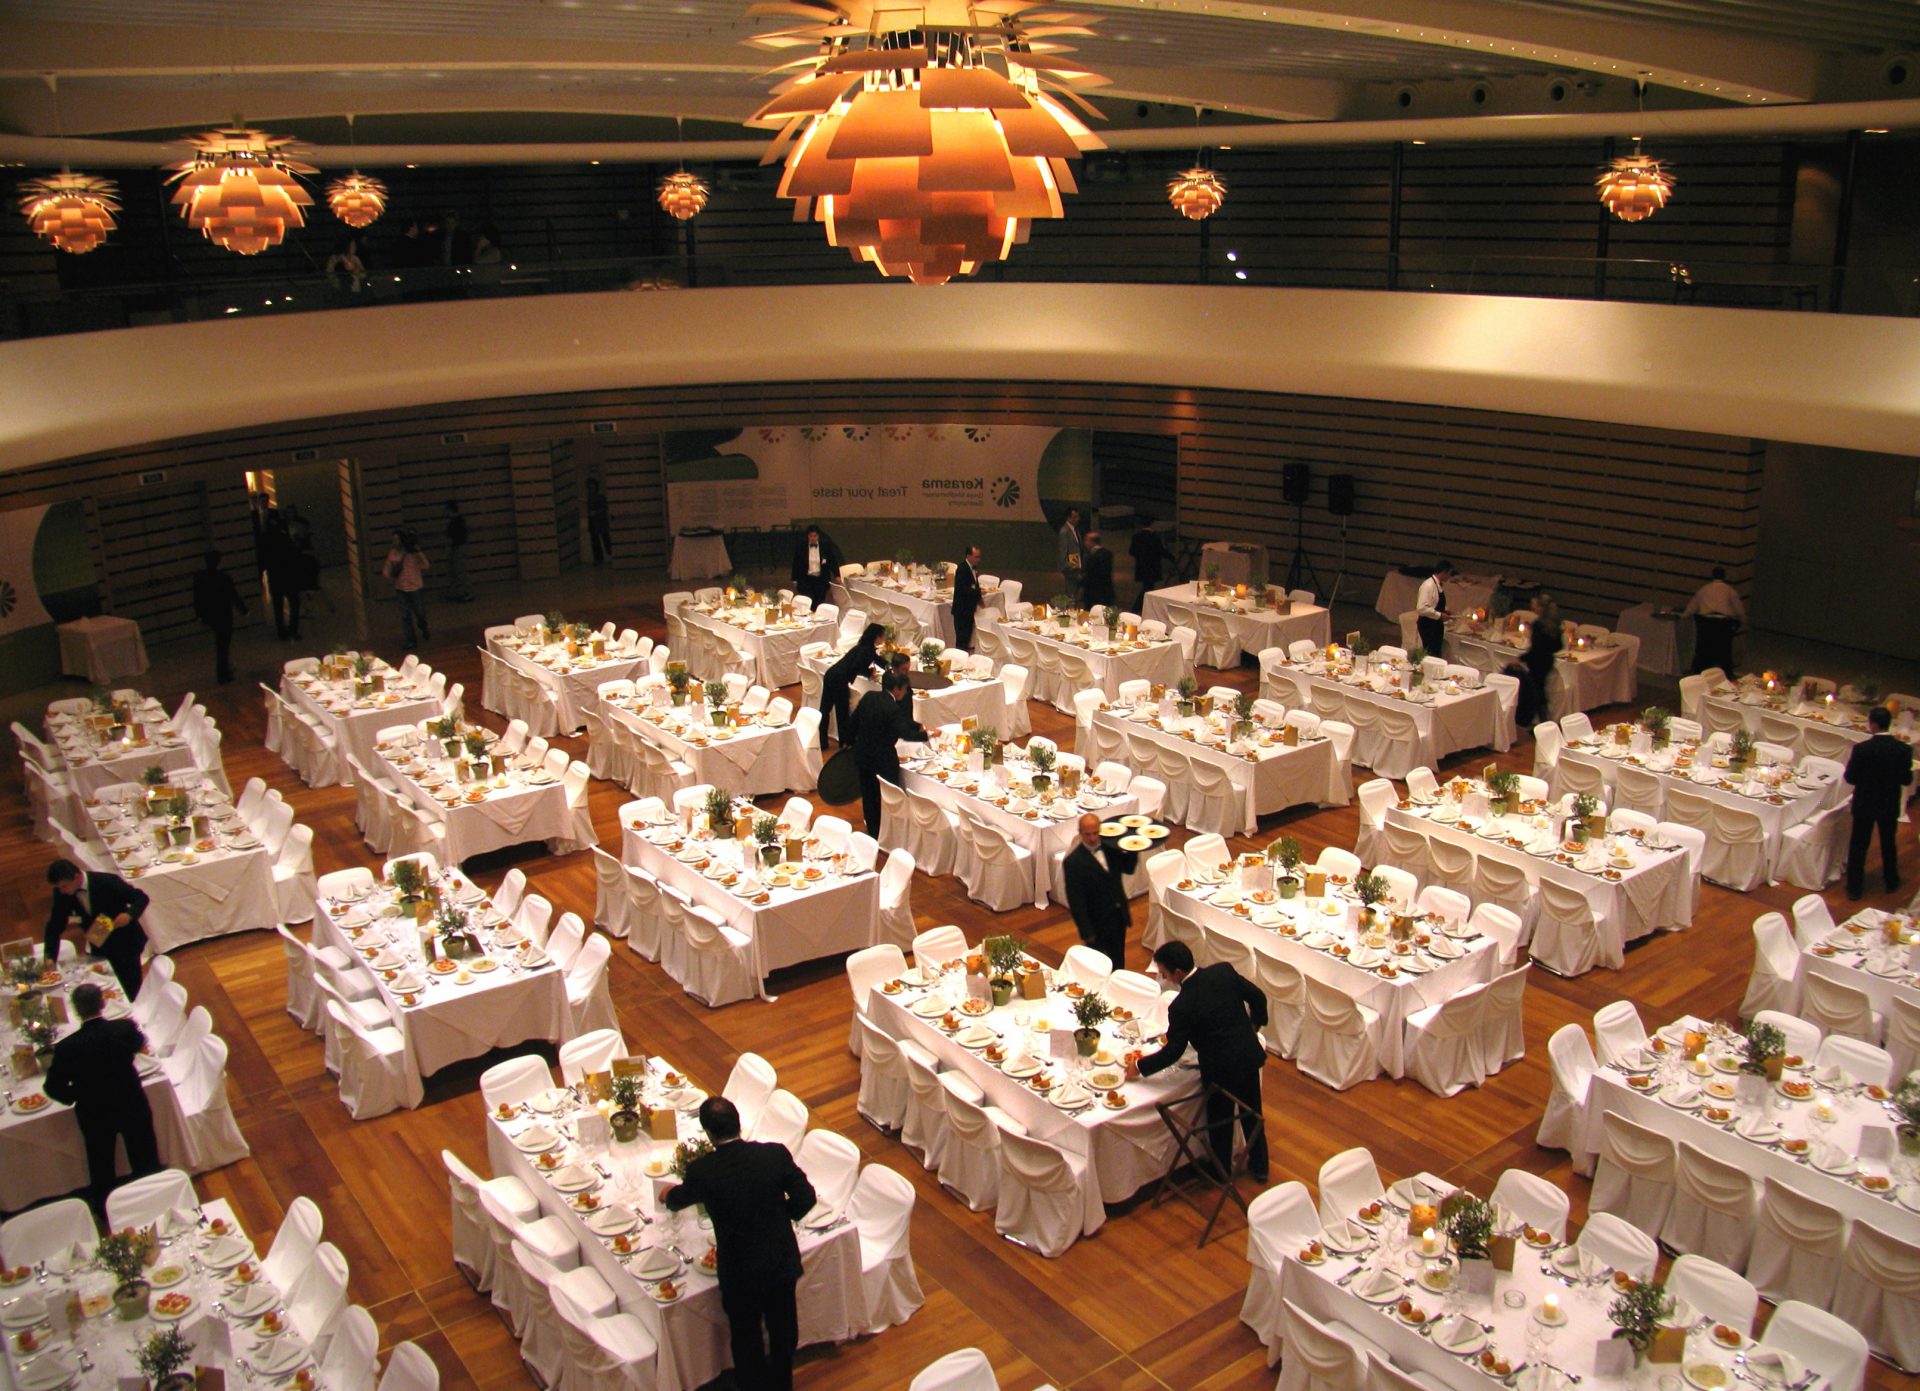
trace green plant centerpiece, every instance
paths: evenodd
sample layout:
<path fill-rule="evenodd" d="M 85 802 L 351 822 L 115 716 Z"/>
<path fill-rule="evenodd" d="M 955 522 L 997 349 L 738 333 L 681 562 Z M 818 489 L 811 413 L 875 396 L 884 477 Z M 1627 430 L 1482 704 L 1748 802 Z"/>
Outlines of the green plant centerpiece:
<path fill-rule="evenodd" d="M 1739 768 L 1749 766 L 1753 761 L 1756 741 L 1750 731 L 1743 727 L 1732 732 L 1729 754 L 1729 762 L 1732 767 Z"/>
<path fill-rule="evenodd" d="M 1184 675 L 1176 682 L 1176 711 L 1181 718 L 1189 718 L 1195 713 L 1195 699 L 1198 688 L 1197 680 L 1191 675 Z"/>
<path fill-rule="evenodd" d="M 168 778 L 165 770 L 160 764 L 153 764 L 146 767 L 141 774 L 141 781 L 144 786 L 151 788 L 157 788 L 164 785 Z"/>
<path fill-rule="evenodd" d="M 434 928 L 439 938 L 442 954 L 453 961 L 482 954 L 479 944 L 470 929 L 468 913 L 449 902 L 442 904 L 435 917 Z"/>
<path fill-rule="evenodd" d="M 1375 649 L 1373 643 L 1363 634 L 1355 634 L 1350 650 L 1356 661 L 1371 655 Z"/>
<path fill-rule="evenodd" d="M 1571 824 L 1572 838 L 1581 843 L 1587 842 L 1596 830 L 1595 824 L 1601 805 L 1599 798 L 1591 793 L 1582 792 L 1575 795 L 1571 810 Z"/>
<path fill-rule="evenodd" d="M 139 1347 L 136 1357 L 137 1364 L 153 1391 L 179 1391 L 194 1384 L 194 1378 L 185 1370 L 192 1359 L 193 1347 L 176 1322 L 153 1331 Z"/>
<path fill-rule="evenodd" d="M 640 1110 L 641 1079 L 637 1074 L 614 1074 L 609 1087 L 612 1105 L 609 1123 L 614 1139 L 621 1143 L 630 1143 L 638 1136 L 643 1120 Z"/>
<path fill-rule="evenodd" d="M 1304 851 L 1299 841 L 1290 835 L 1282 835 L 1269 844 L 1266 852 L 1269 862 L 1280 871 L 1276 881 L 1276 887 L 1282 899 L 1293 899 L 1297 894 L 1301 884 L 1297 872 L 1304 856 Z"/>
<path fill-rule="evenodd" d="M 155 1247 L 152 1233 L 138 1228 L 104 1234 L 97 1244 L 95 1254 L 97 1263 L 115 1277 L 118 1283 L 113 1295 L 117 1316 L 123 1320 L 130 1321 L 146 1316 L 151 1287 L 145 1273 Z"/>
<path fill-rule="evenodd" d="M 1055 595 L 1050 602 L 1050 608 L 1058 626 L 1063 630 L 1070 628 L 1073 620 L 1074 596 L 1063 592 Z"/>
<path fill-rule="evenodd" d="M 705 1155 L 713 1153 L 714 1147 L 710 1141 L 704 1138 L 693 1138 L 680 1141 L 676 1146 L 670 1168 L 674 1176 L 684 1180 L 690 1165 Z"/>
<path fill-rule="evenodd" d="M 1421 687 L 1425 677 L 1424 664 L 1429 654 L 1423 646 L 1416 645 L 1408 650 L 1409 682 L 1410 688 Z"/>
<path fill-rule="evenodd" d="M 671 703 L 675 706 L 685 706 L 691 679 L 690 671 L 686 663 L 678 661 L 670 661 L 664 666 L 663 673 L 670 693 Z"/>
<path fill-rule="evenodd" d="M 729 793 L 719 788 L 711 788 L 705 797 L 704 807 L 712 834 L 717 838 L 733 835 L 732 801 Z"/>
<path fill-rule="evenodd" d="M 51 1056 L 57 1037 L 58 1030 L 42 1006 L 29 1012 L 23 1011 L 21 1031 L 26 1041 L 32 1049 L 44 1070 Z"/>
<path fill-rule="evenodd" d="M 1028 759 L 1033 769 L 1032 782 L 1036 792 L 1047 788 L 1051 785 L 1052 773 L 1056 760 L 1056 755 L 1053 749 L 1044 744 L 1036 745 L 1030 744 L 1028 748 Z"/>
<path fill-rule="evenodd" d="M 423 895 L 426 878 L 425 872 L 418 861 L 410 859 L 401 859 L 394 864 L 391 872 L 392 882 L 401 903 L 410 904 L 419 902 Z"/>
<path fill-rule="evenodd" d="M 1748 1024 L 1743 1041 L 1743 1056 L 1739 1067 L 1744 1074 L 1764 1077 L 1770 1082 L 1778 1082 L 1783 1068 L 1787 1042 L 1784 1032 L 1775 1025 L 1759 1021 Z"/>
<path fill-rule="evenodd" d="M 983 767 L 1002 764 L 1004 757 L 1001 741 L 996 731 L 983 727 L 975 730 L 971 736 L 972 745 L 982 753 L 982 761 Z"/>
<path fill-rule="evenodd" d="M 1370 871 L 1362 871 L 1354 881 L 1354 891 L 1362 906 L 1360 917 L 1362 925 L 1370 927 L 1377 919 L 1377 905 L 1389 895 L 1390 887 L 1384 876 Z"/>
<path fill-rule="evenodd" d="M 915 552 L 909 548 L 901 548 L 896 551 L 894 558 L 896 564 L 902 567 L 912 567 L 916 560 Z"/>
<path fill-rule="evenodd" d="M 557 610 L 548 612 L 544 617 L 543 624 L 549 642 L 557 640 L 561 637 L 566 627 L 567 622 L 563 613 Z"/>
<path fill-rule="evenodd" d="M 1493 1267 L 1492 1250 L 1495 1239 L 1495 1215 L 1492 1203 L 1462 1189 L 1451 1194 L 1440 1204 L 1439 1221 L 1460 1264 L 1461 1284 L 1471 1292 L 1485 1292 L 1491 1289 Z"/>
<path fill-rule="evenodd" d="M 1099 617 L 1107 632 L 1109 644 L 1114 641 L 1121 622 L 1121 612 L 1116 605 L 1110 604 L 1102 607 Z"/>
<path fill-rule="evenodd" d="M 919 660 L 922 671 L 929 674 L 939 674 L 942 668 L 940 658 L 945 646 L 939 641 L 934 639 L 928 639 L 921 642 L 918 653 Z"/>
<path fill-rule="evenodd" d="M 704 695 L 711 722 L 716 727 L 726 726 L 729 719 L 726 709 L 727 699 L 727 691 L 723 682 L 710 681 L 706 684 Z"/>
<path fill-rule="evenodd" d="M 427 721 L 428 735 L 439 741 L 446 756 L 450 758 L 457 757 L 461 749 L 461 727 L 457 717 L 449 714 L 438 719 Z"/>
<path fill-rule="evenodd" d="M 1006 1005 L 1011 999 L 1026 955 L 1014 935 L 1005 934 L 986 937 L 982 945 L 989 964 L 989 985 L 994 1005 Z"/>
<path fill-rule="evenodd" d="M 1667 708 L 1653 704 L 1642 711 L 1639 723 L 1648 730 L 1654 747 L 1663 748 L 1669 744 L 1671 737 L 1671 713 Z"/>
<path fill-rule="evenodd" d="M 1920 1157 L 1920 1072 L 1908 1076 L 1896 1090 L 1892 1099 L 1892 1107 L 1898 1119 L 1897 1131 L 1901 1153 L 1909 1159 Z"/>
<path fill-rule="evenodd" d="M 1235 732 L 1239 737 L 1250 738 L 1254 733 L 1253 711 L 1257 699 L 1252 693 L 1242 692 L 1234 697 Z"/>
<path fill-rule="evenodd" d="M 42 966 L 42 959 L 35 955 L 24 953 L 10 958 L 7 963 L 7 976 L 17 994 L 26 995 L 37 989 Z"/>
<path fill-rule="evenodd" d="M 1072 1003 L 1076 1024 L 1074 1035 L 1077 1053 L 1082 1057 L 1092 1057 L 1096 1052 L 1100 1037 L 1099 1026 L 1111 1016 L 1111 1007 L 1105 997 L 1097 992 L 1089 991 Z"/>
<path fill-rule="evenodd" d="M 1486 778 L 1489 799 L 1496 814 L 1513 815 L 1518 811 L 1520 785 L 1519 774 L 1510 770 L 1496 770 Z"/>
<path fill-rule="evenodd" d="M 486 757 L 489 746 L 487 731 L 479 728 L 473 728 L 466 731 L 463 737 L 464 746 L 470 759 L 477 760 Z"/>
<path fill-rule="evenodd" d="M 758 814 L 754 820 L 752 830 L 763 864 L 770 867 L 779 863 L 783 849 L 780 840 L 780 824 L 778 818 L 770 814 Z"/>
<path fill-rule="evenodd" d="M 1661 1283 L 1636 1282 L 1618 1291 L 1608 1310 L 1608 1319 L 1616 1325 L 1615 1338 L 1623 1338 L 1632 1346 L 1636 1364 L 1644 1360 L 1667 1319 L 1671 1318 L 1676 1303 Z"/>

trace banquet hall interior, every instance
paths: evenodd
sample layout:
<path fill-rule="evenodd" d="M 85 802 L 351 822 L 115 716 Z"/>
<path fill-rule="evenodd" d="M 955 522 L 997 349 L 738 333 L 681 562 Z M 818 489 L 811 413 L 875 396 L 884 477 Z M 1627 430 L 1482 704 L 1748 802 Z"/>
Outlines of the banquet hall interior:
<path fill-rule="evenodd" d="M 863 0 L 0 1 L 0 707 L 18 752 L 0 771 L 0 955 L 13 996 L 0 1032 L 0 1376 L 21 1391 L 110 1388 L 176 1317 L 205 1367 L 252 1391 L 653 1391 L 735 1386 L 710 1220 L 666 1211 L 703 1095 L 740 1098 L 751 1138 L 787 1144 L 822 1199 L 803 1219 L 796 1387 L 1136 1391 L 1920 1386 L 1920 1079 L 1920 856 L 1906 787 L 1881 787 L 1901 878 L 1888 886 L 1877 840 L 1848 884 L 1855 750 L 1920 738 L 1920 16 L 1903 0 L 1617 0 L 876 4 Z M 99 1228 L 158 1224 L 148 1312 L 116 1318 L 78 1122 L 46 1084 L 81 983 L 124 986 L 76 933 L 43 961 L 56 856 L 145 894 L 146 984 L 106 1012 L 136 1019 L 168 1196 L 150 1208 L 108 1194 Z M 1269 1176 L 1213 1174 L 1199 1069 L 1131 1073 L 1170 1026 L 1160 942 L 1252 982 Z M 929 744 L 900 744 L 870 829 L 829 687 L 869 619 L 900 654 Z M 1090 951 L 1068 866 L 1086 811 L 1131 919 L 1123 962 Z M 1673 1337 L 1611 1338 L 1632 1285 L 1680 1296 Z M 1493 1200 L 1490 1264 L 1452 1193 Z M 880 674 L 861 663 L 849 699 L 866 719 Z"/>

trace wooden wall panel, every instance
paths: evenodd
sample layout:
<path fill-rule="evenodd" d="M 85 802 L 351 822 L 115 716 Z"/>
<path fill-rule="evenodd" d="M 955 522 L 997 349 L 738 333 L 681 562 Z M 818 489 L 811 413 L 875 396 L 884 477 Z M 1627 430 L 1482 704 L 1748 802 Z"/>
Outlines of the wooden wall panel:
<path fill-rule="evenodd" d="M 561 574 L 580 565 L 585 496 L 583 480 L 574 441 L 566 438 L 553 440 L 549 450 L 549 463 L 552 481 L 556 568 Z"/>
<path fill-rule="evenodd" d="M 664 570 L 669 558 L 670 548 L 661 442 L 657 432 L 623 434 L 601 440 L 601 475 L 607 496 L 614 567 L 630 570 Z"/>
<path fill-rule="evenodd" d="M 386 592 L 382 569 L 395 527 L 412 527 L 436 570 L 429 571 L 429 589 L 445 584 L 445 500 L 457 496 L 470 529 L 466 565 L 469 583 L 513 578 L 518 572 L 510 467 L 506 447 L 495 444 L 440 444 L 438 436 L 454 427 L 437 421 L 435 430 L 369 442 L 381 447 L 361 451 L 358 533 L 364 536 L 366 594 L 378 596 Z"/>
<path fill-rule="evenodd" d="M 1095 430 L 1092 437 L 1092 454 L 1100 508 L 1127 507 L 1162 522 L 1177 519 L 1179 441 L 1176 435 Z"/>
<path fill-rule="evenodd" d="M 517 575 L 521 578 L 547 578 L 558 574 L 553 481 L 550 446 L 543 444 L 516 444 L 509 449 L 510 466 L 509 483 L 514 510 Z"/>

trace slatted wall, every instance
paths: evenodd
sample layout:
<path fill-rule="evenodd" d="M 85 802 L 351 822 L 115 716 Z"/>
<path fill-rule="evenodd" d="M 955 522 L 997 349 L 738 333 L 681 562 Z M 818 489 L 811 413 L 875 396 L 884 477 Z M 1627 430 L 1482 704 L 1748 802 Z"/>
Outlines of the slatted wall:
<path fill-rule="evenodd" d="M 1101 508 L 1127 507 L 1158 520 L 1172 521 L 1178 510 L 1178 437 L 1170 434 L 1150 434 L 1094 430 L 1091 439 L 1092 458 L 1099 489 L 1097 494 Z"/>
<path fill-rule="evenodd" d="M 669 559 L 670 543 L 660 438 L 656 432 L 626 433 L 599 440 L 602 479 L 607 497 L 614 567 L 628 570 L 664 570 Z"/>
<path fill-rule="evenodd" d="M 395 527 L 412 527 L 435 570 L 429 570 L 429 592 L 446 584 L 445 499 L 458 496 L 470 531 L 465 563 L 470 583 L 507 579 L 517 575 L 516 529 L 506 448 L 496 444 L 440 445 L 436 437 L 446 426 L 426 438 L 411 439 L 412 447 L 363 451 L 358 467 L 360 516 L 350 532 L 363 537 L 363 593 L 382 597 L 389 591 L 382 570 Z"/>
<path fill-rule="evenodd" d="M 109 611 L 138 621 L 146 641 L 156 644 L 204 632 L 192 609 L 192 581 L 209 546 L 221 549 L 229 572 L 252 612 L 243 625 L 259 617 L 257 579 L 249 574 L 255 549 L 242 474 L 220 482 L 172 481 L 93 496 L 88 509 L 89 538 L 101 576 L 103 606 Z"/>
<path fill-rule="evenodd" d="M 574 441 L 568 437 L 553 440 L 549 449 L 549 463 L 552 483 L 556 571 L 562 573 L 577 567 L 581 561 L 585 496 L 584 485 Z"/>

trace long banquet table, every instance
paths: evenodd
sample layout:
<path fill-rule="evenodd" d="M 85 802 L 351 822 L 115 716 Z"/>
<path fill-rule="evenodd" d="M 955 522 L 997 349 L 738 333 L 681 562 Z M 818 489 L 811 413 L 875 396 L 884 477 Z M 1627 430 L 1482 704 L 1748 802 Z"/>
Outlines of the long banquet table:
<path fill-rule="evenodd" d="M 218 790 L 196 774 L 197 785 L 191 792 L 194 814 L 208 818 L 207 836 L 161 852 L 152 831 L 157 822 L 142 819 L 136 804 L 117 805 L 105 801 L 84 806 L 87 822 L 111 858 L 111 866 L 148 895 L 150 903 L 142 918 L 150 953 L 161 954 L 203 940 L 242 931 L 271 928 L 281 921 L 271 856 Z"/>
<path fill-rule="evenodd" d="M 488 629 L 486 636 L 487 648 L 502 663 L 540 684 L 555 712 L 556 728 L 563 734 L 572 734 L 583 727 L 585 713 L 599 707 L 598 690 L 603 683 L 632 678 L 645 671 L 646 658 L 617 651 L 609 644 L 606 655 L 596 658 L 589 652 L 571 658 L 564 642 L 543 645 L 509 627 Z"/>
<path fill-rule="evenodd" d="M 574 824 L 561 779 L 541 769 L 511 769 L 498 775 L 507 779 L 503 788 L 490 781 L 483 789 L 455 783 L 451 770 L 431 742 L 415 746 L 425 761 L 398 748 L 374 749 L 376 765 L 370 769 L 387 777 L 417 806 L 446 829 L 445 857 L 455 865 L 481 853 L 535 840 L 567 840 Z M 470 800 L 473 791 L 484 791 L 482 800 Z"/>
<path fill-rule="evenodd" d="M 1386 571 L 1376 598 L 1375 611 L 1388 620 L 1397 622 L 1401 615 L 1415 609 L 1419 588 L 1425 578 L 1408 575 L 1396 567 Z M 1449 612 L 1459 613 L 1491 608 L 1493 596 L 1501 581 L 1501 576 L 1472 576 L 1456 572 L 1446 582 Z"/>
<path fill-rule="evenodd" d="M 1323 649 L 1331 640 L 1330 610 L 1317 605 L 1294 604 L 1286 615 L 1252 601 L 1215 600 L 1201 595 L 1197 583 L 1189 582 L 1146 593 L 1141 617 L 1165 623 L 1170 628 L 1178 623 L 1197 628 L 1197 611 L 1204 609 L 1222 616 L 1243 653 L 1254 656 L 1271 647 L 1289 648 L 1295 641 L 1310 640 Z"/>
<path fill-rule="evenodd" d="M 1438 771 L 1442 759 L 1463 749 L 1486 747 L 1502 751 L 1511 746 L 1511 737 L 1503 727 L 1498 692 L 1490 688 L 1457 689 L 1450 686 L 1420 694 L 1378 690 L 1370 685 L 1329 675 L 1319 658 L 1307 664 L 1270 663 L 1263 667 L 1261 694 L 1291 708 L 1301 708 L 1351 724 L 1356 732 L 1351 761 L 1388 778 L 1402 778 L 1414 767 L 1424 766 Z M 1400 722 L 1409 725 L 1404 733 L 1393 728 Z"/>
<path fill-rule="evenodd" d="M 1616 633 L 1602 645 L 1579 650 L 1562 649 L 1547 686 L 1552 718 L 1634 700 L 1637 692 L 1638 638 Z M 1492 675 L 1521 660 L 1525 645 L 1511 645 L 1488 632 L 1472 633 L 1450 623 L 1446 639 L 1445 659 Z"/>
<path fill-rule="evenodd" d="M 1721 685 L 1707 692 L 1702 698 L 1700 719 L 1710 734 L 1717 729 L 1745 728 L 1759 741 L 1783 744 L 1791 749 L 1796 759 L 1810 755 L 1846 762 L 1853 745 L 1871 736 L 1863 714 L 1845 705 L 1830 712 L 1803 706 L 1790 707 L 1784 697 L 1771 697 L 1753 688 Z M 1907 722 L 1911 738 L 1912 721 Z"/>
<path fill-rule="evenodd" d="M 1912 948 L 1904 942 L 1892 946 L 1884 940 L 1883 926 L 1891 916 L 1882 910 L 1869 908 L 1858 911 L 1819 942 L 1803 945 L 1799 951 L 1802 977 L 1817 975 L 1866 993 L 1874 1012 L 1889 1017 L 1895 998 L 1920 1008 L 1920 972 L 1913 968 Z M 1911 914 L 1904 914 L 1903 938 L 1912 936 L 1913 922 Z"/>
<path fill-rule="evenodd" d="M 982 622 L 976 636 L 976 650 L 991 654 L 999 665 L 1011 662 L 1026 666 L 1031 675 L 1030 696 L 1069 714 L 1074 712 L 1072 697 L 1078 691 L 1097 688 L 1110 700 L 1116 698 L 1121 681 L 1140 679 L 1165 686 L 1174 686 L 1192 670 L 1179 644 L 1169 639 L 1108 643 L 1103 630 L 1061 629 L 1052 623 Z"/>
<path fill-rule="evenodd" d="M 833 600 L 844 614 L 854 607 L 866 612 L 870 621 L 894 627 L 899 644 L 916 646 L 924 638 L 937 638 L 950 647 L 955 644 L 956 630 L 952 612 L 952 584 L 936 586 L 921 584 L 905 588 L 863 577 L 850 577 L 834 583 Z M 1005 613 L 1005 594 L 997 587 L 983 590 L 976 621 L 986 612 Z"/>
<path fill-rule="evenodd" d="M 397 672 L 382 662 L 375 668 L 390 688 L 379 695 L 355 696 L 353 679 L 331 681 L 317 673 L 283 674 L 280 689 L 281 697 L 315 718 L 332 734 L 339 752 L 349 753 L 365 767 L 371 768 L 375 744 L 380 729 L 401 724 L 412 724 L 441 715 L 443 703 L 400 682 Z"/>
<path fill-rule="evenodd" d="M 913 719 L 929 730 L 974 719 L 976 727 L 1004 735 L 1007 725 L 1005 685 L 997 677 L 957 679 L 941 689 L 915 689 L 912 694 Z M 818 708 L 824 674 L 838 654 L 814 654 L 803 656 L 800 668 L 801 706 Z M 851 701 L 855 707 L 865 693 L 879 688 L 876 683 L 862 676 L 851 683 Z M 823 732 L 838 735 L 831 714 L 823 725 Z"/>
<path fill-rule="evenodd" d="M 835 622 L 809 617 L 778 621 L 772 628 L 765 627 L 763 610 L 756 608 L 712 609 L 685 602 L 678 610 L 677 620 L 685 625 L 689 636 L 688 653 L 674 652 L 675 657 L 687 659 L 691 673 L 702 679 L 718 679 L 732 663 L 715 660 L 711 654 L 714 649 L 741 654 L 751 680 L 772 690 L 798 682 L 800 649 L 808 643 L 832 639 L 837 630 Z M 699 642 L 691 641 L 696 631 L 702 636 Z M 669 631 L 675 620 L 669 616 Z"/>
<path fill-rule="evenodd" d="M 106 742 L 88 722 L 92 717 L 49 711 L 44 722 L 49 739 L 57 745 L 66 763 L 66 779 L 75 797 L 96 797 L 100 788 L 120 782 L 137 782 L 148 767 L 157 766 L 168 772 L 194 768 L 196 757 L 188 741 L 176 731 L 159 701 L 145 696 L 133 712 L 134 721 L 141 727 L 143 742 Z"/>
<path fill-rule="evenodd" d="M 602 716 L 674 760 L 685 762 L 692 770 L 695 783 L 705 783 L 735 795 L 753 797 L 811 788 L 815 782 L 791 719 L 772 724 L 764 714 L 746 725 L 722 730 L 711 726 L 705 706 L 656 706 L 644 697 L 602 704 Z"/>

